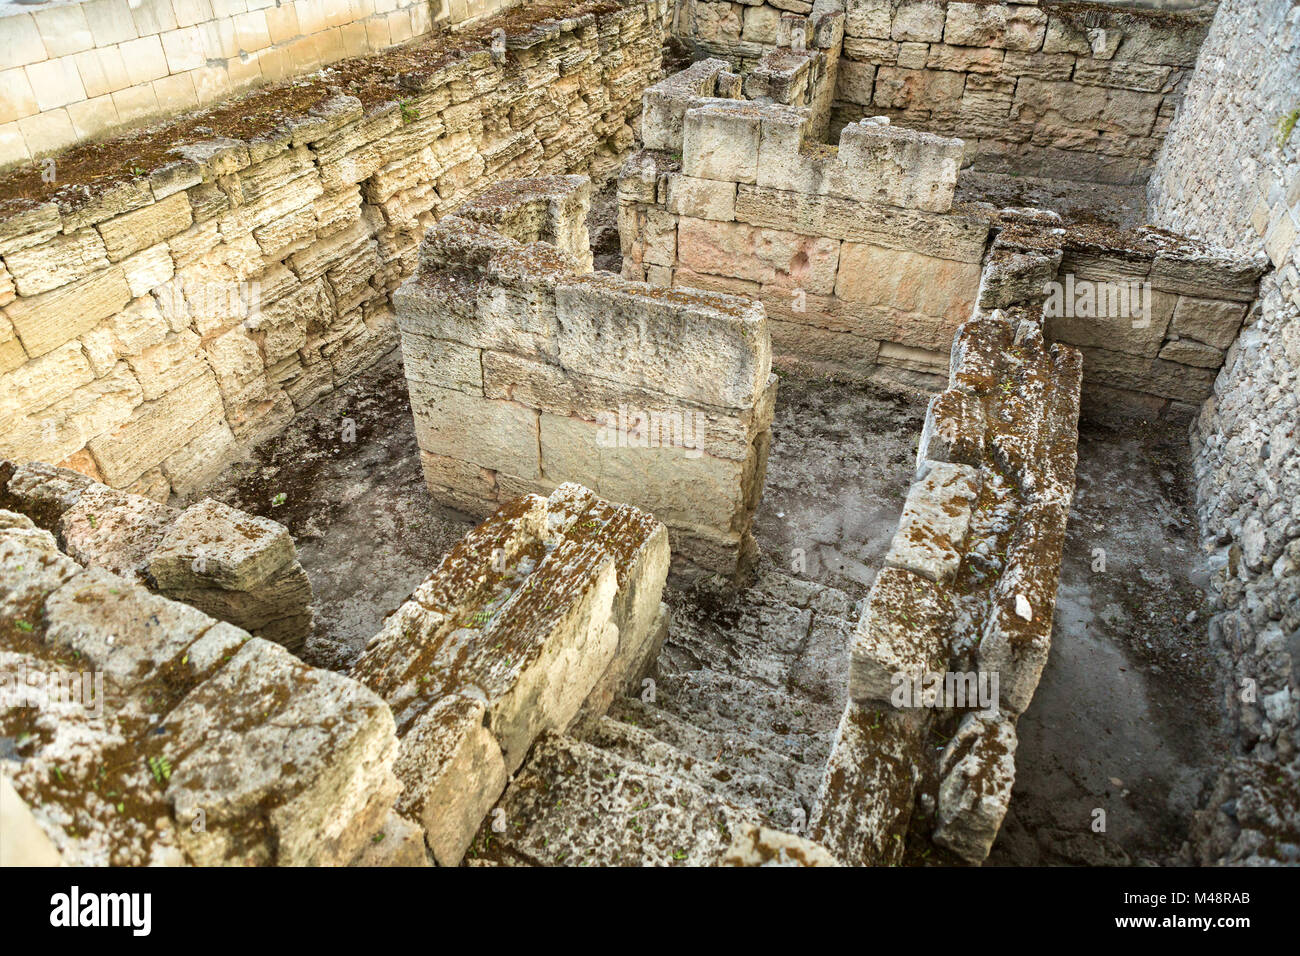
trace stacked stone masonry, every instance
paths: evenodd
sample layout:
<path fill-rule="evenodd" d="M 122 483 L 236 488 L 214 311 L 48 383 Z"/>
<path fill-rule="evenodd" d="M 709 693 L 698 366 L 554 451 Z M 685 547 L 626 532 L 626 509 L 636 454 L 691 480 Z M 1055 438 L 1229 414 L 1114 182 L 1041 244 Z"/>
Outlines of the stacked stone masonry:
<path fill-rule="evenodd" d="M 17 460 L 44 459 L 75 468 L 113 487 L 158 498 L 194 491 L 245 448 L 276 432 L 299 411 L 396 345 L 390 295 L 414 268 L 419 240 L 433 220 L 497 180 L 513 175 L 564 173 L 613 166 L 635 138 L 631 125 L 643 88 L 659 76 L 666 6 L 626 1 L 555 20 L 539 5 L 537 21 L 512 27 L 503 63 L 496 63 L 485 39 L 436 40 L 369 60 L 350 61 L 350 82 L 334 88 L 328 74 L 287 87 L 274 87 L 176 124 L 62 155 L 54 184 L 23 168 L 0 180 L 0 355 L 0 455 Z M 206 120 L 212 139 L 195 132 Z"/>
<path fill-rule="evenodd" d="M 901 862 L 911 833 L 930 838 L 958 860 L 978 864 L 987 856 L 1008 808 L 1015 772 L 1016 720 L 1028 707 L 1047 661 L 1066 526 L 1074 490 L 1078 417 L 1084 359 L 1078 349 L 1045 340 L 1040 302 L 1024 296 L 1026 270 L 988 267 L 981 291 L 1000 305 L 976 313 L 954 336 L 948 388 L 931 400 L 917 454 L 917 470 L 897 532 L 858 622 L 851 653 L 849 698 L 811 822 L 810 835 L 849 865 L 886 865 Z M 952 737 L 937 755 L 933 737 Z"/>
<path fill-rule="evenodd" d="M 583 176 L 505 181 L 438 223 L 421 246 L 421 267 L 395 297 L 404 361 L 426 480 L 436 501 L 481 514 L 524 491 L 548 491 L 564 481 L 577 481 L 600 494 L 651 511 L 671 529 L 674 553 L 724 575 L 743 575 L 756 556 L 751 527 L 763 483 L 776 391 L 763 306 L 737 297 L 697 291 L 671 291 L 593 271 L 585 223 L 591 185 Z"/>
<path fill-rule="evenodd" d="M 10 820 L 25 828 L 25 845 L 42 847 L 41 856 L 13 862 L 50 861 L 52 853 L 68 865 L 222 864 L 347 865 L 385 825 L 399 788 L 393 769 L 398 749 L 392 714 L 380 698 L 352 679 L 304 665 L 283 648 L 144 588 L 133 576 L 115 574 L 102 566 L 84 567 L 59 549 L 54 536 L 24 515 L 0 509 L 0 674 L 4 678 L 0 731 L 14 746 L 4 763 L 5 828 L 0 840 L 10 852 Z"/>
<path fill-rule="evenodd" d="M 965 139 L 968 157 L 980 168 L 1055 178 L 1121 183 L 1144 181 L 1170 125 L 1211 19 L 1206 12 L 1107 7 L 1100 4 L 1045 0 L 1041 3 L 961 2 L 954 0 L 848 0 L 833 129 L 866 115 L 885 114 L 899 123 Z"/>
<path fill-rule="evenodd" d="M 1084 349 L 1087 413 L 1188 417 L 1204 398 L 1257 292 L 1264 260 L 1152 228 L 1124 230 L 1078 224 L 1067 226 L 1053 212 L 999 214 L 986 204 L 954 204 L 953 195 L 964 150 L 962 141 L 902 128 L 879 116 L 844 127 L 837 147 L 820 146 L 810 137 L 810 109 L 710 96 L 726 73 L 723 60 L 706 60 L 646 91 L 642 119 L 644 149 L 627 160 L 618 185 L 624 276 L 658 285 L 721 291 L 759 299 L 767 311 L 777 365 L 796 371 L 940 388 L 948 370 L 947 344 L 975 307 L 999 307 L 991 289 L 981 289 L 981 272 L 1031 251 L 1052 250 L 1038 271 L 1021 279 L 1038 285 L 1021 291 L 1043 304 L 1048 338 Z"/>
<path fill-rule="evenodd" d="M 104 569 L 294 651 L 300 651 L 313 628 L 312 588 L 285 526 L 206 499 L 182 511 L 144 497 L 111 489 L 77 472 L 37 462 L 17 465 L 0 459 L 0 507 L 29 517 L 38 527 L 55 535 L 64 553 L 85 567 Z"/>
<path fill-rule="evenodd" d="M 1192 428 L 1197 504 L 1215 608 L 1209 634 L 1223 666 L 1223 701 L 1236 732 L 1236 747 L 1193 832 L 1193 850 L 1200 863 L 1292 863 L 1300 829 L 1294 794 L 1300 789 L 1300 443 L 1297 433 L 1300 397 L 1300 136 L 1295 131 L 1300 110 L 1300 8 L 1284 0 L 1224 0 L 1202 51 L 1200 64 L 1150 183 L 1149 198 L 1155 223 L 1225 243 L 1242 255 L 1266 257 L 1271 268 Z"/>
<path fill-rule="evenodd" d="M 37 160 L 67 147 L 164 116 L 198 108 L 261 85 L 312 72 L 346 58 L 374 53 L 427 35 L 445 25 L 468 24 L 511 5 L 505 0 L 104 0 L 39 0 L 25 5 L 0 5 L 0 167 Z"/>
<path fill-rule="evenodd" d="M 919 364 L 936 377 L 947 364 L 942 350 L 973 307 L 989 227 L 985 217 L 950 214 L 962 143 L 872 120 L 845 127 L 838 147 L 820 147 L 809 140 L 810 109 L 776 104 L 698 97 L 684 102 L 679 126 L 658 123 L 674 114 L 643 109 L 643 140 L 656 146 L 633 155 L 624 167 L 618 188 L 624 276 L 662 286 L 698 288 L 748 296 L 764 303 L 778 361 L 784 365 L 856 379 L 868 377 L 877 364 L 895 366 L 905 375 Z M 646 95 L 647 104 L 661 95 L 654 87 Z"/>

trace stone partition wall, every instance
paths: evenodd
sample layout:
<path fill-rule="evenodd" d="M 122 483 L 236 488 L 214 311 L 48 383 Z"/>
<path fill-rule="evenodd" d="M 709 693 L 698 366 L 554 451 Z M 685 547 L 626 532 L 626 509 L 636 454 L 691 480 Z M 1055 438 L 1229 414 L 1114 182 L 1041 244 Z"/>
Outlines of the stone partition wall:
<path fill-rule="evenodd" d="M 1078 346 L 1084 355 L 1084 415 L 1093 419 L 1113 416 L 1188 421 L 1198 404 L 1211 394 L 1214 377 L 1257 295 L 1264 262 L 1258 257 L 1242 255 L 1215 244 L 1151 228 L 1119 230 L 1083 225 L 1061 225 L 1049 214 L 1034 223 L 1005 222 L 993 249 L 1059 250 L 1060 257 L 1045 293 L 1046 333 L 1049 339 Z"/>
<path fill-rule="evenodd" d="M 765 304 L 777 363 L 786 368 L 856 380 L 880 377 L 928 386 L 939 385 L 947 370 L 947 350 L 957 326 L 971 315 L 990 226 L 980 210 L 952 209 L 952 197 L 962 150 L 961 142 L 873 120 L 846 126 L 837 148 L 809 142 L 810 110 L 744 101 L 697 98 L 683 111 L 679 127 L 656 124 L 660 114 L 643 109 L 643 140 L 654 147 L 631 156 L 620 175 L 619 197 L 624 276 L 667 287 L 715 290 L 752 297 Z"/>
<path fill-rule="evenodd" d="M 449 26 L 468 24 L 515 4 L 505 0 L 78 0 L 0 4 L 0 168 L 49 156 L 66 147 L 146 122 L 209 105 L 255 87 L 312 72 L 344 59 L 379 52 Z"/>
<path fill-rule="evenodd" d="M 1020 254 L 1014 261 L 996 254 L 985 269 L 982 292 L 999 307 L 978 311 L 954 336 L 948 388 L 931 400 L 917 454 L 917 469 L 894 540 L 867 599 L 852 642 L 847 706 L 810 823 L 810 835 L 848 865 L 897 865 L 908 851 L 925 860 L 930 839 L 959 862 L 979 863 L 987 856 L 1007 809 L 1015 774 L 1016 721 L 1030 703 L 1048 656 L 1065 531 L 1074 489 L 1083 357 L 1075 347 L 1047 343 L 1032 280 L 1053 255 Z M 935 738 L 949 742 L 936 753 Z"/>
<path fill-rule="evenodd" d="M 1295 863 L 1300 824 L 1294 795 L 1300 791 L 1300 438 L 1300 243 L 1300 132 L 1300 9 L 1287 0 L 1223 0 L 1202 53 L 1200 64 L 1149 184 L 1151 211 L 1155 223 L 1225 243 L 1243 255 L 1266 255 L 1271 267 L 1192 430 L 1198 511 L 1215 611 L 1209 632 L 1223 667 L 1223 700 L 1235 728 L 1237 745 L 1192 837 L 1199 862 Z"/>
<path fill-rule="evenodd" d="M 415 266 L 417 244 L 434 219 L 497 180 L 513 175 L 610 168 L 633 142 L 640 92 L 660 75 L 666 7 L 662 2 L 619 1 L 563 7 L 564 19 L 547 19 L 552 7 L 539 2 L 512 16 L 503 63 L 493 61 L 491 20 L 455 39 L 438 38 L 375 57 L 348 62 L 306 81 L 274 87 L 164 127 L 63 153 L 51 184 L 26 167 L 0 177 L 0 455 L 17 460 L 42 459 L 75 468 L 111 486 L 156 497 L 193 492 L 245 448 L 277 432 L 297 412 L 395 346 L 390 295 Z"/>
<path fill-rule="evenodd" d="M 313 629 L 312 588 L 287 529 L 278 523 L 207 499 L 182 511 L 143 497 L 112 489 L 77 472 L 37 462 L 18 465 L 0 459 L 0 507 L 26 516 L 42 529 L 55 534 L 62 550 L 85 567 L 104 569 L 299 653 Z"/>
<path fill-rule="evenodd" d="M 763 306 L 739 297 L 692 290 L 669 290 L 592 271 L 585 223 L 590 184 L 583 176 L 505 181 L 438 223 L 422 243 L 420 269 L 395 295 L 407 379 L 425 476 L 434 499 L 472 513 L 486 513 L 521 493 L 575 480 L 603 496 L 651 511 L 671 529 L 674 553 L 724 575 L 744 575 L 757 555 L 750 525 L 762 491 L 776 391 Z"/>
<path fill-rule="evenodd" d="M 663 641 L 668 612 L 660 599 L 669 566 L 668 534 L 662 523 L 633 507 L 605 502 L 581 486 L 565 484 L 546 498 L 530 494 L 507 504 L 471 532 L 444 557 L 438 567 L 388 619 L 353 667 L 351 674 L 382 695 L 393 709 L 401 745 L 395 768 L 403 787 L 397 809 L 422 823 L 430 851 L 441 866 L 459 863 L 480 825 L 541 734 L 561 731 L 603 715 L 614 696 L 633 692 Z"/>
<path fill-rule="evenodd" d="M 868 115 L 885 114 L 902 124 L 962 138 L 976 168 L 1044 177 L 1119 183 L 1144 181 L 1170 123 L 1211 18 L 1205 11 L 1154 10 L 1055 0 L 1031 3 L 941 0 L 846 0 L 845 32 L 832 130 Z"/>

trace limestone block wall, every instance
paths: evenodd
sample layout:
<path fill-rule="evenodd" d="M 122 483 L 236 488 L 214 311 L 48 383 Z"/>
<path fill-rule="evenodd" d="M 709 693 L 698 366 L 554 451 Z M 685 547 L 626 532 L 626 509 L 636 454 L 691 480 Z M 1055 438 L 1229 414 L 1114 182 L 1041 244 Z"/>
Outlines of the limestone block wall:
<path fill-rule="evenodd" d="M 27 516 L 41 528 L 54 534 L 64 552 L 87 568 L 101 568 L 298 652 L 313 629 L 312 588 L 285 526 L 207 499 L 182 511 L 144 497 L 115 490 L 74 471 L 36 462 L 19 465 L 0 459 L 0 507 Z"/>
<path fill-rule="evenodd" d="M 100 567 L 83 568 L 26 516 L 0 509 L 0 733 L 14 745 L 5 762 L 5 777 L 52 848 L 67 865 L 346 865 L 384 828 L 400 787 L 393 768 L 399 750 L 392 715 L 380 697 L 352 678 L 306 666 L 283 648 L 183 604 L 149 592 L 135 580 Z M 0 841 L 10 847 L 8 793 Z"/>
<path fill-rule="evenodd" d="M 1211 17 L 1205 11 L 1137 8 L 1056 0 L 1028 3 L 945 0 L 846 0 L 845 32 L 832 130 L 865 116 L 884 114 L 906 125 L 964 139 L 968 158 L 980 168 L 1026 175 L 1120 183 L 1144 181 L 1168 129 Z"/>
<path fill-rule="evenodd" d="M 600 717 L 615 696 L 634 691 L 662 643 L 668 612 L 660 600 L 669 565 L 668 533 L 664 525 L 646 512 L 601 500 L 586 488 L 564 483 L 547 498 L 529 494 L 507 504 L 462 539 L 373 638 L 351 672 L 392 706 L 401 743 L 395 769 L 402 785 L 397 809 L 422 824 L 428 848 L 440 865 L 455 865 L 461 860 L 487 814 L 540 735 Z"/>
<path fill-rule="evenodd" d="M 649 106 L 643 112 L 643 138 L 650 148 L 631 157 L 620 175 L 619 198 L 624 277 L 666 287 L 717 290 L 761 300 L 767 313 L 776 359 L 782 367 L 858 380 L 880 376 L 928 385 L 940 382 L 947 371 L 947 350 L 957 326 L 971 315 L 990 226 L 979 210 L 953 209 L 952 197 L 962 150 L 960 142 L 874 120 L 846 126 L 836 147 L 809 141 L 810 109 L 699 97 L 683 111 L 680 127 L 657 123 Z"/>
<path fill-rule="evenodd" d="M 871 589 L 851 646 L 848 702 L 811 820 L 810 835 L 847 864 L 896 865 L 910 845 L 917 854 L 929 839 L 959 860 L 977 864 L 986 857 L 1006 812 L 1015 775 L 1016 721 L 1031 701 L 1048 656 L 1062 551 L 1075 480 L 1078 417 L 1084 358 L 1077 349 L 1045 340 L 1041 310 L 1027 279 L 1040 265 L 1028 256 L 1013 269 L 991 262 L 984 275 L 984 290 L 1003 305 L 978 312 L 957 331 L 952 347 L 949 385 L 930 402 L 917 454 L 917 469 L 895 537 Z M 949 740 L 941 755 L 935 753 L 934 738 Z"/>
<path fill-rule="evenodd" d="M 778 46 L 790 46 L 784 39 L 790 24 L 782 21 L 789 16 L 808 19 L 812 33 L 807 46 L 829 51 L 838 47 L 843 28 L 844 0 L 761 0 L 751 3 L 734 3 L 715 0 L 681 0 L 677 6 L 673 27 L 674 34 L 706 52 L 726 59 L 743 72 L 749 72 L 767 52 Z"/>
<path fill-rule="evenodd" d="M 1293 796 L 1300 787 L 1296 750 L 1300 747 L 1300 445 L 1296 427 L 1300 396 L 1300 188 L 1300 134 L 1294 131 L 1300 111 L 1300 21 L 1296 5 L 1284 0 L 1225 0 L 1220 7 L 1183 105 L 1148 188 L 1153 222 L 1225 243 L 1243 255 L 1265 255 L 1271 267 L 1192 430 L 1198 511 L 1216 610 L 1209 632 L 1224 667 L 1224 703 L 1235 728 L 1238 746 L 1209 800 L 1193 844 L 1200 862 L 1294 862 L 1287 849 L 1300 834 Z"/>
<path fill-rule="evenodd" d="M 1198 404 L 1211 394 L 1214 377 L 1258 293 L 1263 264 L 1258 258 L 1236 253 L 1215 244 L 1149 228 L 1122 231 L 1075 225 L 1061 226 L 1050 213 L 1029 216 L 1004 211 L 989 261 L 1000 259 L 1013 266 L 1026 254 L 1051 251 L 1053 262 L 1032 278 L 1044 300 L 1047 338 L 1079 347 L 1084 355 L 1084 415 L 1094 417 L 1113 415 L 1190 420 Z M 987 309 L 1001 304 L 990 290 L 982 290 L 980 304 Z"/>
<path fill-rule="evenodd" d="M 431 32 L 442 0 L 220 0 L 88 0 L 66 3 L 49 1 L 32 5 L 0 5 L 0 168 L 50 155 L 71 145 L 128 126 L 210 104 L 250 88 L 316 70 L 341 59 L 379 51 Z"/>
<path fill-rule="evenodd" d="M 775 399 L 769 337 L 762 305 L 734 296 L 691 290 L 669 290 L 591 270 L 585 220 L 590 184 L 581 176 L 505 181 L 438 223 L 421 245 L 419 270 L 396 294 L 397 319 L 425 477 L 435 499 L 473 513 L 484 513 L 525 491 L 548 491 L 564 481 L 576 481 L 611 499 L 650 511 L 670 528 L 675 553 L 728 576 L 745 572 L 757 554 L 750 529 L 762 488 Z"/>
<path fill-rule="evenodd" d="M 139 0 L 46 0 L 34 4 L 0 4 L 0 168 L 49 156 L 73 144 L 156 119 L 207 106 L 254 87 L 313 72 L 344 59 L 378 52 L 451 26 L 467 25 L 524 0 Z"/>
<path fill-rule="evenodd" d="M 415 266 L 417 242 L 434 219 L 497 180 L 511 175 L 567 172 L 614 164 L 631 143 L 641 90 L 660 74 L 666 5 L 626 0 L 566 8 L 563 20 L 513 14 L 504 61 L 497 64 L 487 46 L 495 23 L 348 64 L 347 73 L 269 88 L 165 126 L 66 151 L 58 157 L 56 180 L 46 183 L 35 166 L 0 176 L 0 455 L 20 461 L 40 459 L 75 468 L 116 488 L 160 498 L 197 489 L 244 448 L 276 432 L 297 412 L 395 346 L 390 295 Z"/>

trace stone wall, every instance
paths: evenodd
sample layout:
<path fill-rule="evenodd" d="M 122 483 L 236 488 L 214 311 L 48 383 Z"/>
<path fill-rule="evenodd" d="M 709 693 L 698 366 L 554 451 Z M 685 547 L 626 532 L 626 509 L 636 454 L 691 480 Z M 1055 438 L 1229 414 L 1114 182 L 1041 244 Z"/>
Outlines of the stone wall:
<path fill-rule="evenodd" d="M 1116 415 L 1189 421 L 1198 403 L 1210 395 L 1215 374 L 1257 294 L 1264 263 L 1214 244 L 1150 228 L 1115 230 L 1078 225 L 1058 226 L 1050 218 L 1036 225 L 1014 224 L 1000 233 L 998 244 L 1023 250 L 1057 248 L 1061 251 L 1044 304 L 1048 339 L 1078 346 L 1084 354 L 1084 415 L 1093 419 Z"/>
<path fill-rule="evenodd" d="M 531 494 L 507 504 L 458 543 L 372 639 L 351 674 L 382 695 L 393 709 L 401 742 L 396 771 L 403 785 L 397 808 L 422 824 L 430 851 L 441 866 L 459 863 L 483 820 L 541 733 L 563 732 L 586 718 L 600 718 L 614 696 L 633 691 L 661 644 L 668 614 L 659 601 L 669 566 L 668 536 L 663 524 L 636 508 L 604 502 L 582 487 L 566 483 L 547 499 Z"/>
<path fill-rule="evenodd" d="M 946 375 L 946 349 L 958 325 L 972 314 L 989 224 L 978 212 L 951 209 L 962 143 L 870 120 L 844 128 L 837 148 L 809 143 L 810 109 L 701 97 L 682 103 L 679 126 L 673 111 L 643 110 L 643 141 L 656 147 L 631 156 L 620 177 L 619 197 L 624 276 L 667 287 L 714 290 L 751 297 L 765 304 L 777 362 L 784 367 L 860 380 L 881 375 L 930 386 Z"/>
<path fill-rule="evenodd" d="M 67 865 L 336 865 L 349 863 L 384 828 L 400 786 L 393 771 L 398 749 L 392 713 L 378 696 L 351 678 L 306 666 L 281 647 L 175 601 L 150 593 L 134 579 L 97 567 L 85 568 L 58 549 L 54 536 L 23 515 L 0 509 L 0 732 L 13 745 L 5 760 L 5 801 L 15 794 L 29 808 L 28 829 L 34 823 Z"/>
<path fill-rule="evenodd" d="M 0 5 L 0 168 L 52 155 L 71 145 L 152 120 L 207 106 L 254 87 L 313 72 L 346 58 L 375 53 L 451 26 L 467 25 L 515 4 L 505 0 L 76 0 Z"/>
<path fill-rule="evenodd" d="M 415 267 L 417 242 L 434 219 L 496 180 L 512 175 L 566 172 L 613 165 L 631 143 L 640 93 L 660 72 L 666 6 L 625 0 L 589 11 L 566 5 L 564 20 L 546 19 L 548 6 L 535 4 L 536 22 L 514 15 L 502 63 L 486 48 L 494 20 L 453 41 L 442 38 L 343 66 L 328 76 L 262 91 L 167 126 L 61 154 L 54 184 L 23 168 L 0 180 L 0 456 L 65 464 L 116 487 L 160 498 L 196 489 L 244 448 L 276 432 L 298 411 L 391 349 L 396 342 L 389 296 Z"/>
<path fill-rule="evenodd" d="M 998 172 L 1125 184 L 1144 180 L 1168 128 L 1210 21 L 1208 13 L 1187 11 L 1122 9 L 1099 4 L 1045 0 L 1041 4 L 945 0 L 847 0 L 844 41 L 832 131 L 865 115 L 884 114 L 905 125 L 963 139 L 975 166 Z"/>
<path fill-rule="evenodd" d="M 539 735 L 580 730 L 599 720 L 613 699 L 635 690 L 664 638 L 668 614 L 660 599 L 670 562 L 664 524 L 631 506 L 610 504 L 577 485 L 563 485 L 547 499 L 532 494 L 509 503 L 458 543 L 371 640 L 349 677 L 307 667 L 280 647 L 144 589 L 141 573 L 113 574 L 103 563 L 85 570 L 27 517 L 0 509 L 0 732 L 15 745 L 6 763 L 0 836 L 48 859 L 53 851 L 69 864 L 422 865 L 455 865 Z M 74 479 L 30 468 L 25 477 L 45 478 L 37 509 L 47 519 Z M 256 560 L 236 566 L 221 549 L 208 570 L 247 572 Z M 151 573 L 177 556 L 167 543 L 146 563 Z M 64 516 L 61 526 L 71 545 L 86 550 Z M 128 541 L 119 520 L 113 538 Z"/>
<path fill-rule="evenodd" d="M 427 483 L 436 501 L 480 514 L 525 491 L 546 491 L 565 481 L 578 481 L 604 496 L 651 511 L 671 529 L 674 553 L 726 575 L 743 573 L 757 556 L 750 525 L 762 490 L 776 389 L 763 306 L 739 297 L 689 290 L 671 291 L 592 270 L 585 220 L 590 186 L 584 177 L 557 177 L 503 182 L 437 224 L 420 247 L 420 269 L 398 292 L 395 301 L 413 413 Z"/>
<path fill-rule="evenodd" d="M 85 567 L 105 569 L 298 653 L 313 628 L 312 586 L 296 555 L 293 541 L 284 525 L 207 499 L 182 511 L 143 497 L 111 489 L 77 472 L 36 462 L 18 465 L 0 459 L 0 507 L 29 517 L 38 527 L 55 534 L 62 550 Z"/>
<path fill-rule="evenodd" d="M 995 256 L 986 267 L 981 288 L 987 300 L 999 302 L 962 325 L 953 340 L 949 387 L 931 400 L 918 449 L 916 474 L 896 533 L 859 620 L 851 650 L 848 703 L 811 820 L 810 835 L 849 865 L 896 865 L 909 848 L 923 860 L 930 838 L 958 861 L 978 864 L 987 856 L 1008 807 L 1015 771 L 1016 721 L 1029 705 L 1047 660 L 1065 532 L 1074 489 L 1083 356 L 1076 348 L 1046 342 L 1034 275 L 1051 256 L 1024 256 L 1012 263 Z M 971 678 L 958 701 L 952 694 L 964 676 Z M 934 739 L 949 740 L 941 755 L 935 752 Z"/>
<path fill-rule="evenodd" d="M 1149 185 L 1151 208 L 1155 223 L 1224 242 L 1244 255 L 1266 255 L 1271 268 L 1192 430 L 1198 510 L 1216 612 L 1209 632 L 1224 666 L 1224 702 L 1235 727 L 1238 746 L 1209 800 L 1193 843 L 1200 862 L 1296 862 L 1300 833 L 1294 795 L 1300 788 L 1297 760 L 1300 734 L 1300 444 L 1295 428 L 1300 410 L 1300 182 L 1300 135 L 1294 131 L 1300 111 L 1300 8 L 1287 0 L 1224 0 L 1207 39 L 1198 69 Z"/>

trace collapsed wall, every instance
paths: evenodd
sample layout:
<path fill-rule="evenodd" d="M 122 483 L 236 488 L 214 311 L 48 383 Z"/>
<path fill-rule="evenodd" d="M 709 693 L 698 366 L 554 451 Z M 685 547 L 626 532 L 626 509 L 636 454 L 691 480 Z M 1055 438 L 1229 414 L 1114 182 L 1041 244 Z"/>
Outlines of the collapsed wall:
<path fill-rule="evenodd" d="M 763 308 L 747 300 L 715 293 L 665 290 L 592 269 L 585 222 L 590 186 L 584 177 L 554 177 L 503 182 L 436 224 L 421 246 L 419 270 L 395 295 L 407 380 L 426 480 L 435 500 L 478 515 L 526 491 L 545 491 L 574 480 L 613 500 L 628 502 L 655 514 L 672 532 L 674 553 L 727 576 L 743 574 L 757 557 L 751 526 L 763 485 L 776 387 Z"/>
<path fill-rule="evenodd" d="M 886 114 L 898 123 L 965 140 L 967 158 L 979 169 L 1053 178 L 1116 183 L 1144 181 L 1172 120 L 1211 20 L 1204 11 L 1150 10 L 1062 0 L 1022 3 L 943 0 L 847 0 L 844 38 L 832 131 L 865 115 Z"/>
<path fill-rule="evenodd" d="M 61 551 L 53 535 L 23 515 L 0 509 L 0 734 L 13 743 L 5 764 L 5 823 L 25 828 L 24 845 L 42 845 L 68 865 L 347 865 L 386 826 L 399 785 L 392 768 L 398 751 L 393 716 L 379 697 L 351 678 L 306 666 L 281 647 L 183 604 L 149 592 L 133 577 L 82 565 Z M 16 795 L 28 810 L 11 818 L 9 800 Z M 0 842 L 16 838 L 6 827 Z"/>
<path fill-rule="evenodd" d="M 1294 796 L 1300 789 L 1300 519 L 1300 441 L 1297 437 L 1300 383 L 1300 136 L 1294 133 L 1300 111 L 1300 27 L 1295 4 L 1281 0 L 1223 0 L 1202 53 L 1200 64 L 1149 185 L 1151 209 L 1155 223 L 1224 243 L 1241 254 L 1266 256 L 1271 267 L 1192 429 L 1197 504 L 1215 608 L 1209 631 L 1224 668 L 1224 702 L 1236 731 L 1237 747 L 1192 836 L 1199 862 L 1295 862 L 1300 826 Z"/>
<path fill-rule="evenodd" d="M 600 718 L 613 698 L 633 690 L 662 643 L 667 611 L 659 601 L 670 563 L 666 528 L 651 516 L 630 506 L 606 503 L 581 486 L 565 484 L 547 499 L 531 494 L 508 503 L 459 542 L 372 639 L 350 673 L 382 696 L 394 710 L 400 744 L 396 772 L 402 784 L 398 810 L 422 823 L 430 850 L 440 865 L 459 864 L 479 826 L 542 733 L 562 733 L 579 721 Z"/>
<path fill-rule="evenodd" d="M 61 549 L 86 568 L 101 568 L 298 653 L 313 628 L 312 588 L 287 529 L 279 523 L 206 499 L 182 511 L 146 498 L 112 489 L 75 471 L 35 462 L 19 465 L 0 459 L 0 507 L 30 518 L 36 526 L 55 535 Z"/>
<path fill-rule="evenodd" d="M 810 824 L 810 834 L 844 862 L 859 865 L 897 864 L 908 850 L 923 858 L 917 840 L 931 839 L 961 861 L 978 864 L 987 856 L 1007 810 L 1014 781 L 1017 719 L 1029 705 L 1048 657 L 1066 525 L 1074 488 L 1083 357 L 1075 347 L 1048 343 L 1032 279 L 1048 256 L 1025 255 L 1012 265 L 991 263 L 984 272 L 982 291 L 998 306 L 980 309 L 954 336 L 949 387 L 931 400 L 918 450 L 916 475 L 884 565 L 875 579 L 853 639 L 847 704 Z M 948 741 L 939 755 L 934 738 Z"/>
<path fill-rule="evenodd" d="M 495 181 L 514 175 L 561 173 L 614 164 L 635 138 L 628 121 L 638 111 L 640 91 L 660 73 L 666 3 L 620 0 L 576 6 L 538 3 L 510 19 L 502 55 L 487 49 L 495 20 L 455 38 L 437 38 L 368 59 L 348 61 L 306 80 L 274 86 L 158 128 L 72 149 L 58 156 L 53 183 L 26 166 L 0 177 L 0 457 L 65 464 L 117 488 L 162 499 L 196 490 L 246 447 L 278 431 L 299 411 L 395 346 L 391 294 L 415 267 L 418 242 L 432 221 Z"/>
<path fill-rule="evenodd" d="M 602 500 L 571 483 L 545 498 L 530 494 L 507 504 L 458 543 L 373 637 L 349 677 L 305 666 L 282 648 L 145 589 L 138 574 L 114 574 L 101 565 L 84 569 L 26 516 L 0 509 L 0 733 L 14 742 L 3 783 L 3 844 L 30 848 L 20 862 L 59 858 L 70 864 L 414 865 L 459 863 L 481 823 L 538 741 L 563 743 L 601 718 L 613 699 L 635 690 L 664 638 L 668 612 L 660 600 L 670 561 L 666 527 L 646 512 Z M 737 866 L 759 863 L 772 841 L 755 832 L 737 833 L 755 844 L 726 847 Z M 68 474 L 29 468 L 45 479 L 41 502 L 48 506 L 70 487 Z"/>

